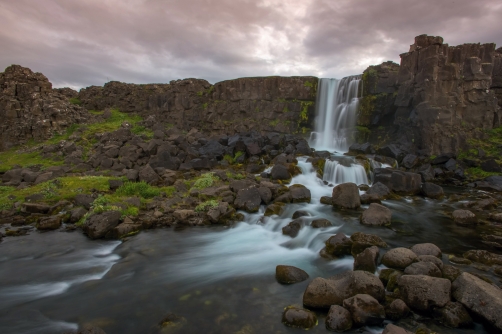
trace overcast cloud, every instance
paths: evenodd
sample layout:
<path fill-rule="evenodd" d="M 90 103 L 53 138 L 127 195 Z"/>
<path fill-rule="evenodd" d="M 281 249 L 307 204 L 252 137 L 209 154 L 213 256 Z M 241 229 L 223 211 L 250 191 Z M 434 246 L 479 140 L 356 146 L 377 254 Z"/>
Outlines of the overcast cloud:
<path fill-rule="evenodd" d="M 498 0 L 215 0 L 0 0 L 0 71 L 12 64 L 19 64 L 45 74 L 56 87 L 70 86 L 77 89 L 91 85 L 101 85 L 110 80 L 139 83 L 165 83 L 171 80 L 192 77 L 205 79 L 212 83 L 223 80 L 246 76 L 293 75 L 311 75 L 323 77 L 339 77 L 361 73 L 367 66 L 389 60 L 399 62 L 399 54 L 407 51 L 415 36 L 420 34 L 439 35 L 450 45 L 493 42 L 502 47 L 501 19 L 502 15 L 502 2 Z"/>

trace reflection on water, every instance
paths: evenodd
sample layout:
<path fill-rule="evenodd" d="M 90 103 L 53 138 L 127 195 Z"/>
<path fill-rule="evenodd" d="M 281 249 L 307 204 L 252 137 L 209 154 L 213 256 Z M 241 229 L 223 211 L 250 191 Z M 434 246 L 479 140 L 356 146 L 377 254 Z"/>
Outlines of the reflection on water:
<path fill-rule="evenodd" d="M 478 240 L 472 240 L 473 230 L 456 227 L 446 215 L 457 205 L 444 201 L 433 201 L 415 197 L 384 202 L 393 212 L 392 228 L 370 228 L 359 224 L 360 211 L 340 211 L 319 203 L 320 197 L 331 195 L 332 188 L 324 185 L 310 165 L 300 160 L 303 173 L 291 181 L 306 185 L 312 192 L 312 204 L 289 204 L 281 215 L 263 218 L 263 209 L 257 214 L 245 214 L 246 221 L 230 227 L 193 228 L 176 231 L 170 229 L 145 231 L 124 243 L 113 241 L 91 241 L 79 233 L 33 233 L 25 237 L 5 239 L 0 245 L 1 258 L 0 265 L 0 333 L 57 333 L 76 328 L 78 323 L 91 322 L 101 327 L 108 333 L 143 333 L 156 332 L 155 325 L 170 311 L 187 318 L 187 322 L 178 333 L 294 333 L 300 331 L 285 327 L 280 322 L 283 307 L 293 304 L 301 305 L 302 295 L 309 281 L 289 286 L 279 285 L 274 279 L 275 267 L 279 264 L 294 265 L 307 271 L 312 278 L 319 276 L 328 277 L 352 268 L 353 258 L 349 256 L 335 261 L 327 261 L 319 257 L 319 251 L 330 236 L 340 231 L 348 235 L 361 231 L 379 235 L 393 247 L 399 246 L 408 247 L 419 242 L 434 242 L 446 252 L 458 254 L 473 247 L 482 247 Z M 300 209 L 308 211 L 310 215 L 304 218 L 305 226 L 295 239 L 282 235 L 281 229 L 290 222 L 294 212 Z M 315 229 L 308 226 L 311 220 L 325 218 L 334 223 L 331 228 Z M 319 312 L 319 325 L 310 332 L 325 333 L 324 324 L 325 313 Z M 367 328 L 362 331 L 380 333 L 382 328 Z M 458 331 L 435 328 L 442 333 L 462 333 Z M 484 332 L 479 326 L 464 333 Z"/>

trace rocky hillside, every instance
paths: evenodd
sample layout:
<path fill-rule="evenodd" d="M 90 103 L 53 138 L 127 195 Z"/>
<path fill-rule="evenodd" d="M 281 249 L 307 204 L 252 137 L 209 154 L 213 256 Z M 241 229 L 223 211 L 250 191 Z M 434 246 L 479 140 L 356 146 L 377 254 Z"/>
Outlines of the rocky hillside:
<path fill-rule="evenodd" d="M 62 133 L 73 124 L 81 123 L 89 120 L 89 115 L 86 110 L 70 102 L 68 96 L 57 90 L 52 90 L 52 85 L 42 73 L 34 73 L 29 69 L 13 64 L 0 74 L 0 117 L 2 121 L 0 125 L 0 151 L 31 141 L 43 141 L 57 134 Z"/>

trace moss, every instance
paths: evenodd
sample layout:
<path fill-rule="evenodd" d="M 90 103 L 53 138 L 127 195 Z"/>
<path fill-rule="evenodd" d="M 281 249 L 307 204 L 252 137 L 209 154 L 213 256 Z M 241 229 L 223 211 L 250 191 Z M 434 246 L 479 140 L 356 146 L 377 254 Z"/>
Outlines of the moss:
<path fill-rule="evenodd" d="M 11 169 L 15 166 L 18 165 L 22 167 L 28 167 L 32 166 L 39 165 L 44 167 L 57 166 L 63 165 L 64 161 L 56 161 L 49 159 L 44 158 L 40 155 L 39 151 L 28 152 L 24 152 L 21 150 L 15 149 L 11 149 L 11 150 L 0 153 L 0 172 L 5 172 Z"/>
<path fill-rule="evenodd" d="M 299 117 L 300 117 L 300 122 L 307 122 L 308 120 L 308 108 L 313 105 L 313 102 L 311 101 L 301 101 L 301 109 Z"/>
<path fill-rule="evenodd" d="M 279 120 L 277 119 L 272 121 L 271 122 L 270 120 L 269 125 L 273 126 L 277 126 L 279 124 Z"/>
<path fill-rule="evenodd" d="M 202 106 L 204 110 L 208 108 L 208 103 L 204 103 Z"/>
<path fill-rule="evenodd" d="M 246 177 L 243 174 L 239 173 L 235 173 L 235 174 L 228 171 L 226 173 L 227 178 L 238 180 L 244 179 Z"/>
<path fill-rule="evenodd" d="M 312 82 L 308 81 L 307 80 L 304 84 L 305 87 L 308 87 L 313 88 L 314 86 L 314 84 Z"/>
<path fill-rule="evenodd" d="M 207 188 L 212 186 L 214 182 L 218 181 L 219 179 L 218 177 L 213 174 L 215 173 L 210 172 L 208 173 L 203 174 L 198 178 L 196 179 L 192 187 L 193 189 L 197 189 L 199 190 Z"/>
<path fill-rule="evenodd" d="M 115 195 L 122 196 L 138 196 L 145 199 L 149 199 L 160 195 L 161 191 L 160 188 L 154 187 L 150 185 L 143 181 L 139 182 L 126 182 L 116 190 Z"/>
<path fill-rule="evenodd" d="M 370 66 L 363 74 L 362 77 L 364 94 L 368 94 L 369 89 L 376 90 L 377 80 L 378 76 L 378 72 Z"/>
<path fill-rule="evenodd" d="M 475 178 L 481 178 L 479 179 L 485 178 L 491 176 L 498 175 L 502 175 L 502 173 L 491 172 L 487 172 L 483 170 L 479 167 L 473 167 L 466 169 L 465 172 L 468 176 Z"/>
<path fill-rule="evenodd" d="M 77 98 L 70 98 L 69 101 L 71 104 L 77 105 L 81 105 L 81 100 Z"/>
<path fill-rule="evenodd" d="M 202 91 L 198 91 L 200 92 L 197 92 L 198 97 L 199 96 L 203 96 L 204 92 Z"/>
<path fill-rule="evenodd" d="M 217 200 L 213 199 L 204 202 L 198 205 L 195 209 L 196 212 L 205 212 L 210 210 L 211 209 L 215 208 L 219 205 L 219 201 Z"/>

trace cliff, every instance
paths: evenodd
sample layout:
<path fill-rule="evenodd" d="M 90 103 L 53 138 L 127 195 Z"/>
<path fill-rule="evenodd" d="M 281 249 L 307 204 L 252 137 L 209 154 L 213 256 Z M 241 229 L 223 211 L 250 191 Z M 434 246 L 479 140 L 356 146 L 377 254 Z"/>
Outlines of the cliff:
<path fill-rule="evenodd" d="M 140 85 L 110 82 L 101 87 L 93 86 L 81 90 L 78 97 L 84 107 L 91 110 L 102 110 L 106 108 L 114 107 L 124 112 L 136 112 L 149 119 L 150 124 L 161 122 L 173 125 L 180 129 L 188 131 L 192 128 L 197 128 L 208 134 L 232 134 L 253 131 L 271 131 L 283 133 L 309 132 L 315 111 L 314 106 L 318 79 L 314 77 L 257 77 L 255 78 L 242 78 L 220 82 L 213 85 L 202 79 L 188 79 L 172 81 L 168 84 L 156 84 Z"/>
<path fill-rule="evenodd" d="M 387 62 L 377 66 L 371 66 L 363 73 L 364 91 L 358 121 L 358 126 L 369 127 L 362 139 L 380 146 L 390 143 L 398 143 L 404 151 L 414 151 L 423 155 L 439 155 L 451 153 L 458 155 L 473 148 L 473 141 L 486 139 L 486 131 L 500 126 L 502 95 L 502 69 L 500 49 L 495 51 L 495 44 L 465 44 L 458 46 L 450 46 L 444 43 L 441 37 L 422 35 L 416 37 L 408 52 L 401 54 L 401 66 Z"/>
<path fill-rule="evenodd" d="M 81 123 L 89 119 L 87 111 L 79 106 L 70 102 L 67 96 L 56 90 L 52 90 L 52 85 L 42 73 L 34 73 L 29 69 L 14 64 L 0 74 L 0 117 L 2 121 L 0 127 L 0 151 L 32 140 L 37 141 L 45 140 L 56 134 L 64 132 L 71 124 Z"/>

